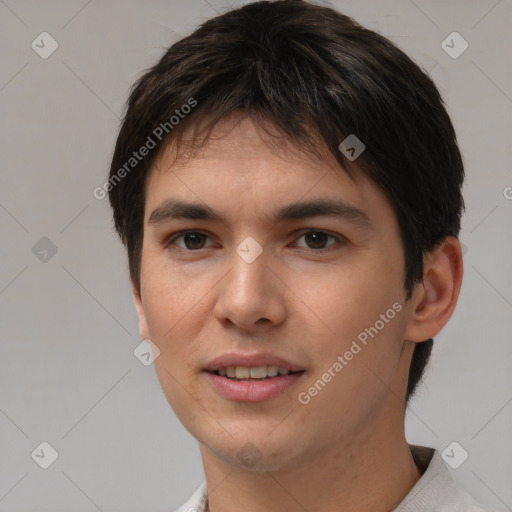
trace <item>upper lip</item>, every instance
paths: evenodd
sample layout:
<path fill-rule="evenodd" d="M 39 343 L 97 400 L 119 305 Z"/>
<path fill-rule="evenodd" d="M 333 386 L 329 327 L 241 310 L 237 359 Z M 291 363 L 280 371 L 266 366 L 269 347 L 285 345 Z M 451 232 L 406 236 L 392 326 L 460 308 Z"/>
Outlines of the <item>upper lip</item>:
<path fill-rule="evenodd" d="M 291 371 L 302 371 L 304 368 L 290 362 L 280 357 L 267 353 L 248 354 L 236 353 L 226 353 L 212 360 L 204 369 L 211 372 L 217 370 L 222 367 L 235 366 L 248 367 L 271 366 L 276 366 L 279 368 L 285 368 Z"/>

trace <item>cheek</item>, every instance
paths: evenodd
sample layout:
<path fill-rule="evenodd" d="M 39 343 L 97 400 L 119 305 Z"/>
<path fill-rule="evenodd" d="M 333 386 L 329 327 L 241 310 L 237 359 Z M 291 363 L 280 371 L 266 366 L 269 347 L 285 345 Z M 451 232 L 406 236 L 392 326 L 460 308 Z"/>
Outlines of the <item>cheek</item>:
<path fill-rule="evenodd" d="M 185 288 L 179 277 L 167 271 L 157 271 L 153 269 L 151 273 L 146 272 L 143 290 L 144 298 L 144 309 L 150 337 L 160 350 L 160 356 L 155 362 L 155 366 L 165 367 L 173 374 L 177 372 L 181 373 L 187 360 L 186 351 L 190 334 L 185 327 L 190 321 L 190 315 L 193 311 L 193 305 L 198 299 L 195 294 L 191 295 L 192 291 Z"/>
<path fill-rule="evenodd" d="M 340 339 L 340 344 L 355 337 L 366 328 L 370 327 L 398 301 L 402 304 L 403 296 L 402 284 L 398 275 L 389 267 L 365 261 L 356 266 L 332 272 L 321 284 L 317 281 L 311 286 L 311 281 L 305 280 L 301 289 L 306 291 L 301 296 L 306 304 L 311 304 L 311 309 L 323 323 L 325 335 Z M 394 309 L 389 315 L 396 317 Z"/>
<path fill-rule="evenodd" d="M 337 383 L 330 389 L 343 390 L 342 396 L 372 396 L 379 385 L 378 378 L 369 371 L 371 370 L 386 381 L 391 379 L 399 359 L 405 323 L 404 319 L 403 286 L 401 274 L 391 267 L 391 263 L 376 257 L 373 265 L 367 260 L 356 266 L 352 266 L 349 271 L 332 272 L 329 279 L 324 280 L 321 287 L 311 285 L 304 295 L 304 302 L 309 305 L 316 315 L 313 319 L 315 324 L 312 334 L 316 341 L 310 345 L 312 361 L 316 362 L 313 370 L 312 380 L 314 381 L 330 370 L 342 378 L 331 379 Z M 338 356 L 344 358 L 340 363 Z"/>
<path fill-rule="evenodd" d="M 194 315 L 195 309 L 204 297 L 207 284 L 204 279 L 185 275 L 176 269 L 164 264 L 159 265 L 156 263 L 151 270 L 146 272 L 143 290 L 145 297 L 145 310 L 149 328 L 156 339 L 166 339 L 176 331 L 182 328 L 181 325 L 190 321 L 189 315 Z"/>
<path fill-rule="evenodd" d="M 199 370 L 193 365 L 198 347 L 197 342 L 201 328 L 201 322 L 197 319 L 203 314 L 200 310 L 205 303 L 205 293 L 200 283 L 195 280 L 185 279 L 176 272 L 171 272 L 167 269 L 160 272 L 154 272 L 150 275 L 146 274 L 145 287 L 146 298 L 145 307 L 146 317 L 151 338 L 160 350 L 160 356 L 154 361 L 155 370 L 163 392 L 168 402 L 175 413 L 185 425 L 193 424 L 198 413 L 198 409 L 190 406 L 191 397 L 197 397 L 196 380 L 190 377 Z"/>

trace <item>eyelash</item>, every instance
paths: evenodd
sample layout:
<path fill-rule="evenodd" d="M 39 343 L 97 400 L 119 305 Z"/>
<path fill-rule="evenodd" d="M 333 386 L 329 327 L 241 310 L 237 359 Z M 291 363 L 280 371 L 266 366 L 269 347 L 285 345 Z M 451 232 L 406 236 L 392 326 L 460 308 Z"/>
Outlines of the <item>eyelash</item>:
<path fill-rule="evenodd" d="M 340 235 L 336 236 L 330 234 L 324 231 L 320 230 L 316 230 L 310 229 L 300 234 L 299 239 L 306 235 L 310 233 L 319 233 L 324 234 L 331 238 L 335 239 L 337 243 L 327 248 L 321 249 L 315 249 L 305 248 L 305 249 L 317 254 L 321 254 L 329 252 L 336 249 L 336 247 L 346 242 L 346 238 Z M 169 250 L 176 251 L 180 251 L 192 253 L 193 252 L 198 252 L 202 249 L 190 250 L 192 249 L 185 249 L 177 247 L 171 247 L 176 240 L 182 237 L 187 234 L 198 234 L 203 235 L 209 238 L 208 235 L 200 231 L 190 230 L 185 230 L 172 234 L 171 236 L 165 244 L 165 248 Z"/>

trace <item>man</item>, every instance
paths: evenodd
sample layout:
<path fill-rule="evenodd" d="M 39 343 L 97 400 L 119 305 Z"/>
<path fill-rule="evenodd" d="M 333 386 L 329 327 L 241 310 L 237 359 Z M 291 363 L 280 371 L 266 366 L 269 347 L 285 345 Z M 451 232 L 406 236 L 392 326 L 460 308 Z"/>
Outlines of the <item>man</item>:
<path fill-rule="evenodd" d="M 142 337 L 152 343 L 157 374 L 167 399 L 181 422 L 200 444 L 206 480 L 179 512 L 283 511 L 484 511 L 452 478 L 436 449 L 408 445 L 404 432 L 404 411 L 427 365 L 433 341 L 455 310 L 463 274 L 461 247 L 457 238 L 464 204 L 461 194 L 464 170 L 453 127 L 433 81 L 389 41 L 334 10 L 298 0 L 251 3 L 206 22 L 191 35 L 175 43 L 133 87 L 112 160 L 108 190 L 117 230 L 127 248 L 132 286 Z"/>

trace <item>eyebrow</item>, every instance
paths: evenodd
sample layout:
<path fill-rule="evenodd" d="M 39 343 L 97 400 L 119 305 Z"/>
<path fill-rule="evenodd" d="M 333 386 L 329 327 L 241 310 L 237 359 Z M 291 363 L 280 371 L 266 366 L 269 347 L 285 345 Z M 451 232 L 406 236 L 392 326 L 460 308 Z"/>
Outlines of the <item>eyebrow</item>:
<path fill-rule="evenodd" d="M 323 199 L 291 203 L 282 207 L 271 213 L 271 219 L 276 223 L 288 220 L 304 219 L 317 216 L 341 218 L 346 220 L 361 228 L 368 229 L 372 228 L 369 217 L 364 211 L 341 200 Z M 148 224 L 159 224 L 176 219 L 209 220 L 227 224 L 226 219 L 223 214 L 202 203 L 190 202 L 174 199 L 168 199 L 152 211 L 148 220 Z"/>

